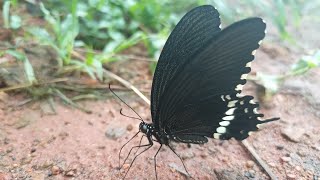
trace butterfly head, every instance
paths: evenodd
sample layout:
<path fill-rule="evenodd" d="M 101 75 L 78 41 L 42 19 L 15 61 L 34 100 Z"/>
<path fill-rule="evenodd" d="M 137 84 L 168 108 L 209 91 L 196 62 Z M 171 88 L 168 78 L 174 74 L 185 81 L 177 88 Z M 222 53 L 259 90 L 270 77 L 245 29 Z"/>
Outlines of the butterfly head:
<path fill-rule="evenodd" d="M 144 122 L 141 122 L 139 126 L 139 129 L 142 133 L 146 134 L 149 130 L 150 129 L 149 125 Z"/>

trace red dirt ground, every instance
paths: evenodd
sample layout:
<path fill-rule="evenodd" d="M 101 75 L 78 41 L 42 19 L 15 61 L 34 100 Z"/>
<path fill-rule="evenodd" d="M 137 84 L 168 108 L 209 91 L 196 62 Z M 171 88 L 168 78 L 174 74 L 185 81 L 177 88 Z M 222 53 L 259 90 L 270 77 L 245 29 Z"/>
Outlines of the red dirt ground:
<path fill-rule="evenodd" d="M 16 105 L 24 99 L 21 95 L 7 94 L 2 93 L 0 100 L 0 180 L 9 179 L 121 179 L 129 165 L 129 160 L 120 171 L 118 167 L 118 155 L 120 147 L 138 131 L 139 121 L 121 116 L 118 111 L 123 108 L 125 113 L 133 116 L 132 112 L 117 100 L 113 99 L 97 101 L 83 101 L 79 103 L 92 111 L 91 115 L 57 102 L 57 114 L 51 115 L 46 111 L 47 105 L 40 101 L 22 106 Z M 281 117 L 280 121 L 266 124 L 260 131 L 253 134 L 248 140 L 262 158 L 270 167 L 279 179 L 320 179 L 320 131 L 319 96 L 316 92 L 320 82 L 319 68 L 308 72 L 304 77 L 287 79 L 280 91 L 273 96 L 271 100 L 263 103 L 261 111 L 268 117 Z M 189 173 L 196 179 L 269 179 L 241 144 L 234 140 L 226 141 L 210 140 L 206 145 L 198 145 L 174 144 L 175 149 L 183 158 Z M 272 45 L 264 45 L 257 54 L 253 67 L 253 73 L 260 71 L 268 73 L 283 73 L 291 62 L 288 53 L 284 53 Z M 187 179 L 183 172 L 183 167 L 180 161 L 166 146 L 160 153 L 157 159 L 157 170 L 159 179 Z M 114 64 L 119 73 L 124 70 L 127 77 L 133 84 L 138 84 L 138 88 L 150 89 L 151 83 L 151 77 L 147 69 L 147 62 L 131 62 L 125 61 Z M 126 179 L 155 179 L 153 157 L 159 145 L 157 144 L 148 151 L 140 156 L 133 165 L 128 174 Z M 134 95 L 122 96 L 144 119 L 150 119 L 149 107 L 140 99 Z M 247 94 L 256 94 L 257 86 L 249 82 L 246 89 Z M 133 142 L 126 146 L 122 156 L 122 162 L 130 147 L 139 143 L 139 138 L 135 138 Z M 277 54 L 271 58 L 267 53 L 271 51 Z"/>

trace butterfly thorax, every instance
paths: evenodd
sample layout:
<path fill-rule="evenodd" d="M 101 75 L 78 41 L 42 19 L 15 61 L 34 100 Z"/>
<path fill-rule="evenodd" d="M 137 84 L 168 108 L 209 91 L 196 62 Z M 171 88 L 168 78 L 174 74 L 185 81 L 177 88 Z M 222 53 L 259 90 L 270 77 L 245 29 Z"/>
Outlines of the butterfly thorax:
<path fill-rule="evenodd" d="M 168 145 L 169 143 L 169 135 L 165 134 L 167 133 L 162 133 L 157 130 L 156 129 L 152 123 L 149 124 L 144 122 L 141 122 L 139 126 L 139 130 L 146 135 L 148 139 L 152 139 L 153 136 L 158 143 Z"/>

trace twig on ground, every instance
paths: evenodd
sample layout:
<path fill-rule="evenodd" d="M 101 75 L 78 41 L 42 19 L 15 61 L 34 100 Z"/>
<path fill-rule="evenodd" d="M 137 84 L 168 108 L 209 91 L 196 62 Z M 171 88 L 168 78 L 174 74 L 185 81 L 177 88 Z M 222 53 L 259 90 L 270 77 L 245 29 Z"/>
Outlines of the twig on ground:
<path fill-rule="evenodd" d="M 148 104 L 150 105 L 150 100 L 144 96 L 142 92 L 140 91 L 134 86 L 129 82 L 125 80 L 119 76 L 105 69 L 104 70 L 105 75 L 107 75 L 107 76 L 117 80 L 118 81 L 126 87 L 133 90 L 134 92 Z"/>
<path fill-rule="evenodd" d="M 150 104 L 150 100 L 143 95 L 141 91 L 140 91 L 134 86 L 129 82 L 117 75 L 113 73 L 112 72 L 105 69 L 103 71 L 106 76 L 116 80 L 118 81 L 126 87 L 133 90 L 136 94 L 146 102 L 149 104 Z M 74 51 L 73 50 L 72 55 L 84 61 L 85 59 L 86 58 L 79 53 Z"/>
<path fill-rule="evenodd" d="M 242 142 L 241 140 L 242 144 L 256 161 L 268 175 L 272 180 L 277 180 L 277 178 L 270 168 L 269 167 L 260 157 L 253 147 L 251 146 L 247 140 L 243 140 Z"/>
<path fill-rule="evenodd" d="M 111 56 L 110 54 L 110 57 L 114 57 L 124 59 L 137 60 L 144 61 L 155 62 L 157 61 L 149 58 L 148 58 L 140 56 L 133 55 L 129 55 L 119 54 L 121 55 L 116 54 L 112 54 Z M 73 55 L 78 58 L 82 60 L 84 59 L 81 57 L 79 57 L 79 55 L 82 56 L 77 52 L 88 53 L 102 54 L 102 52 L 100 51 L 93 50 L 89 50 L 78 48 L 76 48 L 75 51 L 72 52 L 72 56 Z"/>
<path fill-rule="evenodd" d="M 28 88 L 32 86 L 38 86 L 42 85 L 55 83 L 60 82 L 68 81 L 68 78 L 56 78 L 58 79 L 49 80 L 51 81 L 37 83 L 33 84 L 29 83 L 23 84 L 18 85 L 4 88 L 0 88 L 0 92 L 4 92 L 7 91 L 20 89 L 24 88 Z"/>

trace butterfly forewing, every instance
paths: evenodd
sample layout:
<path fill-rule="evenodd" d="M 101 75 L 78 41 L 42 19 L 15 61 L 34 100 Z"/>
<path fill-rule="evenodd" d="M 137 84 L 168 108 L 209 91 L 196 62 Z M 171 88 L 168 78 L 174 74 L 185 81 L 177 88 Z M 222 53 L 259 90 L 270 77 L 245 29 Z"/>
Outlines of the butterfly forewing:
<path fill-rule="evenodd" d="M 211 137 L 216 133 L 216 138 L 227 139 L 231 137 L 235 137 L 239 139 L 246 136 L 248 132 L 256 130 L 256 125 L 260 123 L 257 119 L 256 115 L 252 115 L 253 108 L 245 101 L 244 104 L 237 104 L 238 108 L 234 117 L 229 123 L 225 122 L 221 127 L 221 122 L 225 121 L 225 114 L 231 107 L 230 102 L 236 103 L 240 99 L 235 95 L 241 92 L 241 86 L 247 82 L 242 76 L 250 72 L 250 67 L 246 67 L 247 63 L 251 62 L 254 58 L 253 53 L 259 46 L 260 41 L 264 38 L 266 25 L 260 18 L 250 18 L 234 23 L 219 33 L 187 59 L 187 63 L 180 65 L 176 71 L 175 76 L 167 80 L 166 87 L 163 91 L 158 102 L 156 119 L 154 120 L 155 126 L 169 134 L 176 136 L 188 135 L 205 136 Z M 246 110 L 252 112 L 243 114 L 240 108 L 244 109 L 248 106 Z M 239 123 L 243 125 L 238 128 L 234 127 Z M 228 131 L 227 126 L 234 129 Z M 226 96 L 226 99 L 222 99 L 221 96 Z"/>
<path fill-rule="evenodd" d="M 186 64 L 190 60 L 189 57 L 193 55 L 199 48 L 201 48 L 219 32 L 220 32 L 220 27 L 219 29 L 220 21 L 219 14 L 215 8 L 211 6 L 205 5 L 207 6 L 201 6 L 194 9 L 187 13 L 180 21 L 172 32 L 167 41 L 164 47 L 158 62 L 154 76 L 152 85 L 151 98 L 151 109 L 152 117 L 153 121 L 156 126 L 159 124 L 154 121 L 158 118 L 159 112 L 156 111 L 159 110 L 158 106 L 163 93 L 171 79 L 176 76 L 177 72 L 182 65 Z"/>

